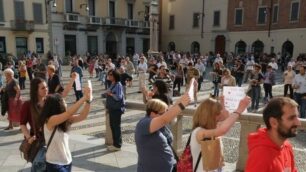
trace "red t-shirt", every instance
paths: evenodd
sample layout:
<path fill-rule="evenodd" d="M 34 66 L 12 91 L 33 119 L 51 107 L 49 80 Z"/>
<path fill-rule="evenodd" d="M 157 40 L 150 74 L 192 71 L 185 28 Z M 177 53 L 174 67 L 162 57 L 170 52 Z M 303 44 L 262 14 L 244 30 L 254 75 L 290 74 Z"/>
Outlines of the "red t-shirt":
<path fill-rule="evenodd" d="M 29 124 L 31 129 L 30 132 L 32 136 L 34 133 L 33 128 L 33 124 L 31 114 L 30 101 L 28 100 L 29 101 L 25 101 L 22 106 L 21 109 L 20 113 L 21 115 L 20 121 L 20 125 L 27 125 L 28 122 Z"/>

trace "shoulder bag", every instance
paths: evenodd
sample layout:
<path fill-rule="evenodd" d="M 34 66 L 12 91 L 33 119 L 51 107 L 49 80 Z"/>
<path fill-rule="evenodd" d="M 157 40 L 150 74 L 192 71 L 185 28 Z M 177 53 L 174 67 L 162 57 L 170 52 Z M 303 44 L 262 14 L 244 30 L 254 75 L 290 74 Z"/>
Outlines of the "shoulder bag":
<path fill-rule="evenodd" d="M 202 156 L 203 169 L 206 171 L 209 171 L 217 169 L 222 167 L 223 165 L 224 167 L 224 161 L 223 154 L 221 148 L 221 142 L 220 138 L 215 138 L 213 137 L 210 139 L 211 138 L 207 139 L 207 138 L 202 141 L 201 142 L 201 154 L 206 156 Z"/>
<path fill-rule="evenodd" d="M 111 96 L 107 95 L 106 98 L 106 108 L 110 110 L 117 110 L 124 106 L 123 101 L 122 99 L 121 101 L 121 99 L 117 101 L 118 100 L 116 100 Z M 119 83 L 117 83 L 109 89 L 111 90 L 112 92 L 112 89 Z"/>
<path fill-rule="evenodd" d="M 45 172 L 46 170 L 46 154 L 50 144 L 51 144 L 51 142 L 57 129 L 57 125 L 54 129 L 48 142 L 47 147 L 44 146 L 40 148 L 32 164 L 32 170 L 34 170 L 36 172 Z"/>
<path fill-rule="evenodd" d="M 20 152 L 21 152 L 21 156 L 28 162 L 33 162 L 34 159 L 40 148 L 44 146 L 44 143 L 40 138 L 35 140 L 31 143 L 30 144 L 26 138 L 22 141 L 22 142 L 19 148 Z M 31 117 L 33 126 L 34 136 L 38 135 L 37 134 L 36 126 L 35 125 L 35 121 L 32 113 L 31 112 Z"/>

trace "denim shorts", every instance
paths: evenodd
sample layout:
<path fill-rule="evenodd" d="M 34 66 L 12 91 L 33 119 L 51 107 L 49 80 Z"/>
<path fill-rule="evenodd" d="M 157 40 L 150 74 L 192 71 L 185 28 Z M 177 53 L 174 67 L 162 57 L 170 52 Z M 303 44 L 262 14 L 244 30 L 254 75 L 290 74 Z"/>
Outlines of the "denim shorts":
<path fill-rule="evenodd" d="M 71 172 L 72 163 L 71 165 L 71 163 L 67 165 L 62 165 L 52 164 L 47 162 L 46 165 L 47 172 Z"/>

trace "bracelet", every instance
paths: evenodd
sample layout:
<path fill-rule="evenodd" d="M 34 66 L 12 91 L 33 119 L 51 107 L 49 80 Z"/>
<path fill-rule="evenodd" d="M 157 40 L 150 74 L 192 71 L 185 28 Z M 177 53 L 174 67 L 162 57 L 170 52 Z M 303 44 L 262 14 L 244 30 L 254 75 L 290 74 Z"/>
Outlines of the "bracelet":
<path fill-rule="evenodd" d="M 185 106 L 181 103 L 179 103 L 178 105 L 180 108 L 182 112 L 185 108 Z"/>
<path fill-rule="evenodd" d="M 85 101 L 87 104 L 91 104 L 92 100 L 87 100 Z"/>
<path fill-rule="evenodd" d="M 235 113 L 239 115 L 240 117 L 241 115 L 241 113 L 236 111 L 232 112 Z"/>

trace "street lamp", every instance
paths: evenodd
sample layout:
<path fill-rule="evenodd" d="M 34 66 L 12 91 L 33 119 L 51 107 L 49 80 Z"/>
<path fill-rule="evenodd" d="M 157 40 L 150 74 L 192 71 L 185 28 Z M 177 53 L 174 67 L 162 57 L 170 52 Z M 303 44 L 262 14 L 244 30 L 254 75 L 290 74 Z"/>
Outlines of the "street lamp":
<path fill-rule="evenodd" d="M 47 13 L 46 12 L 47 17 L 46 20 L 47 18 L 48 27 L 49 43 L 49 50 L 53 56 L 53 39 L 52 26 L 52 22 L 51 9 L 50 4 L 52 1 L 52 7 L 56 7 L 57 6 L 56 1 L 57 0 L 47 0 L 45 1 L 46 3 L 46 7 L 47 5 L 46 9 Z"/>
<path fill-rule="evenodd" d="M 47 3 L 49 6 L 50 2 L 53 2 L 52 5 L 54 7 L 58 6 L 57 5 L 55 0 L 47 0 Z"/>
<path fill-rule="evenodd" d="M 87 4 L 85 3 L 81 4 L 80 5 L 80 9 L 84 6 L 85 6 L 85 10 L 88 11 L 89 11 L 89 8 Z"/>
<path fill-rule="evenodd" d="M 203 13 L 198 13 L 198 16 L 197 16 L 199 20 L 201 17 L 201 38 L 205 37 L 204 36 L 204 21 L 205 13 L 201 12 Z"/>

